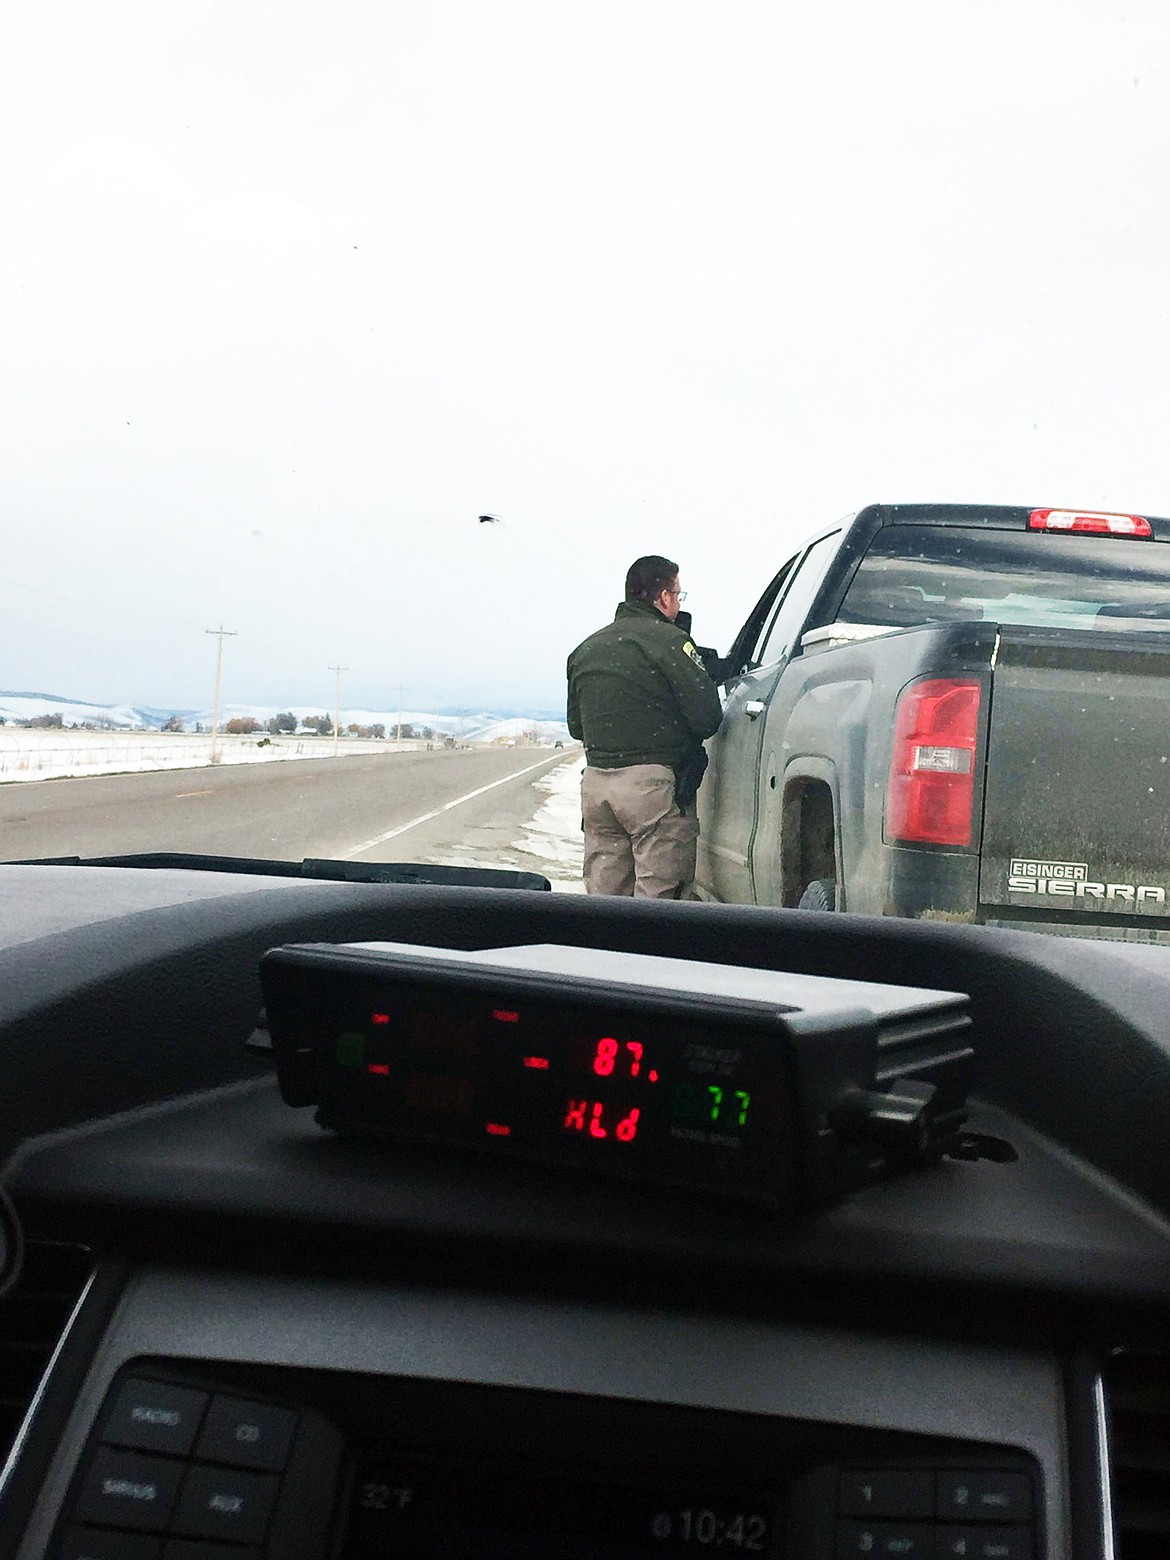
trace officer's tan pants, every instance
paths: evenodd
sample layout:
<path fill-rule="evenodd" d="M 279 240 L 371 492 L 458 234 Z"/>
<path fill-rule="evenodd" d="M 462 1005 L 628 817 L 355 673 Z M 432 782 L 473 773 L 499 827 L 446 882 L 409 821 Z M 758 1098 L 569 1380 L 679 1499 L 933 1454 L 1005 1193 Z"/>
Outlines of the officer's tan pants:
<path fill-rule="evenodd" d="M 608 770 L 586 766 L 582 781 L 582 815 L 585 838 L 584 879 L 587 893 L 675 899 L 695 899 L 694 884 L 698 823 L 694 803 L 681 812 L 674 799 L 675 775 L 667 765 L 643 764 Z"/>

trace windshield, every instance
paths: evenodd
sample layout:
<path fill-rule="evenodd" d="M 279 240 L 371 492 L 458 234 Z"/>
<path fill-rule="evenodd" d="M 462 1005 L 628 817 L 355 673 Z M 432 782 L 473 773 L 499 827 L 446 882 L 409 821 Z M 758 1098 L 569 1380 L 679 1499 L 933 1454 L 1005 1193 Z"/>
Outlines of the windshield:
<path fill-rule="evenodd" d="M 1065 536 L 956 527 L 891 526 L 875 536 L 847 592 L 837 617 L 843 622 L 904 627 L 931 621 L 980 620 L 1056 628 L 1165 632 L 1170 629 L 1170 549 L 1163 544 L 1081 535 Z"/>
<path fill-rule="evenodd" d="M 967 528 L 891 526 L 868 551 L 834 626 L 824 614 L 863 552 L 855 527 L 873 504 L 1082 505 L 1094 513 L 1166 514 L 1165 295 L 1170 229 L 1157 196 L 1170 148 L 1170 11 L 1157 0 L 1110 7 L 1045 0 L 1024 7 L 832 0 L 826 6 L 601 4 L 584 13 L 531 3 L 225 5 L 63 0 L 13 18 L 0 51 L 4 313 L 0 422 L 4 555 L 0 562 L 0 860 L 20 861 L 187 852 L 285 862 L 395 863 L 536 873 L 558 890 L 996 920 L 1016 890 L 989 888 L 982 842 L 994 832 L 1004 862 L 1039 859 L 1025 834 L 979 811 L 995 792 L 993 710 L 1008 712 L 1007 678 L 982 639 L 962 653 L 978 693 L 902 707 L 900 689 L 953 676 L 926 651 L 879 666 L 878 636 L 832 639 L 828 628 L 1036 624 L 1107 644 L 1136 629 L 1149 645 L 1140 692 L 1067 653 L 1058 697 L 1083 688 L 1118 713 L 1108 738 L 1157 729 L 1158 647 L 1170 605 L 1161 543 Z M 1170 888 L 1170 863 L 1116 855 L 1103 818 L 1073 812 L 1049 848 L 1134 892 L 1109 908 L 1127 926 L 1143 885 Z M 1115 757 L 1146 807 L 1125 840 L 1162 838 L 1150 819 L 1170 806 L 1159 750 Z M 1054 756 L 1017 753 L 1007 790 L 1044 769 L 1048 816 L 1073 803 L 1053 789 Z M 971 859 L 967 899 L 921 884 L 948 850 Z M 1054 690 L 1015 670 L 1017 684 L 1058 730 L 1073 730 Z M 967 777 L 932 824 L 926 774 Z M 865 646 L 869 659 L 838 698 L 831 665 Z M 826 678 L 805 700 L 795 678 L 814 651 Z M 916 898 L 892 887 L 915 849 Z"/>

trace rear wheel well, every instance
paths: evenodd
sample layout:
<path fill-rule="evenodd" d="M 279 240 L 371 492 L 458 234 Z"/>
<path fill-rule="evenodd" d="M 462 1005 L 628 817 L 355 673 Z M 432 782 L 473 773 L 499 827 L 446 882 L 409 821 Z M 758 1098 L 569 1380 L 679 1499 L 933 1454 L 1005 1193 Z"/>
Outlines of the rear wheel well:
<path fill-rule="evenodd" d="M 809 884 L 818 880 L 837 881 L 834 802 L 831 788 L 824 780 L 800 778 L 792 781 L 784 791 L 781 833 L 781 905 L 795 908 Z"/>

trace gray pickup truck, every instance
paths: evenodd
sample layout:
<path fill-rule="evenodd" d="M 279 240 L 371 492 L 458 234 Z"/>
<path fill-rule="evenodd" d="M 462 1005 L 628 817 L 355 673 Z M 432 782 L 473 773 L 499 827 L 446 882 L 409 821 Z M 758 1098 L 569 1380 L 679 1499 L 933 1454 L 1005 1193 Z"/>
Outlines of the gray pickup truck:
<path fill-rule="evenodd" d="M 1082 511 L 947 505 L 873 505 L 810 540 L 774 577 L 716 670 L 726 692 L 723 728 L 709 744 L 710 769 L 700 792 L 699 892 L 722 901 L 979 922 L 1140 941 L 1170 941 L 1170 520 Z"/>

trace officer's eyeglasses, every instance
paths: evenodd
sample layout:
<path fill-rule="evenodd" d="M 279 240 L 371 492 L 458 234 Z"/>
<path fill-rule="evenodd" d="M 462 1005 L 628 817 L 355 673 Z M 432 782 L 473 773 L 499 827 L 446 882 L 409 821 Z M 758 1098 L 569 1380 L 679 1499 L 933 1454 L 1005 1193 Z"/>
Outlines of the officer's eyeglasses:
<path fill-rule="evenodd" d="M 665 593 L 674 595 L 680 604 L 684 602 L 687 598 L 687 590 L 668 590 Z"/>

